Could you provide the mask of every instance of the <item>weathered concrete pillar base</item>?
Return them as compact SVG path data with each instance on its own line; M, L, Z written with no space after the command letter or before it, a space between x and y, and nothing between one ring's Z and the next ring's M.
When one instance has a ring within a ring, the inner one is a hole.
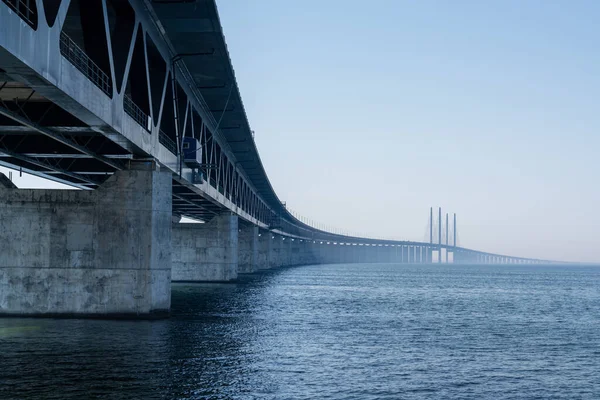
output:
M238 235L238 273L252 273L258 270L259 238L259 230L257 226L240 226Z
M258 239L258 255L257 266L258 270L266 270L271 268L271 264L270 261L272 257L273 245L272 233L269 231L260 231Z
M172 239L172 280L182 282L221 282L235 280L238 275L238 217L233 215L221 215L204 224L184 223L173 224Z
M133 170L117 172L95 191L22 189L10 188L0 184L0 315L86 317L148 317L168 314L170 307L171 247L171 172L161 172L153 162L135 165Z
M271 251L269 254L269 268L277 268L283 266L283 237L278 235L271 235L272 240L271 247Z

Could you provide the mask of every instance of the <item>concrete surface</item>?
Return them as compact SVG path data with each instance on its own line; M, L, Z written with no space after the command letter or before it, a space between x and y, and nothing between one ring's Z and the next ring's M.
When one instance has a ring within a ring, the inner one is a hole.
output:
M119 171L95 191L22 189L7 188L0 184L0 314L35 315L89 315L94 316L166 314L170 309L171 244L171 173L159 171L153 162L134 170Z

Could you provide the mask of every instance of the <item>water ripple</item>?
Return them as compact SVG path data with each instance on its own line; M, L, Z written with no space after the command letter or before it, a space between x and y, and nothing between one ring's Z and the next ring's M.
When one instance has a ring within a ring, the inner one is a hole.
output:
M435 398L477 399L599 399L600 391L600 268L555 266L430 266L353 264L289 268L249 277L235 284L178 284L173 286L173 317L162 321L109 321L42 319L0 319L0 399L350 399L412 399Z

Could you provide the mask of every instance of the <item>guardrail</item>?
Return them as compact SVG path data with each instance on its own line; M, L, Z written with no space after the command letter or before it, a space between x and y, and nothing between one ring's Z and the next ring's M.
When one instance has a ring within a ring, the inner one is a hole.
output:
M35 0L1 0L9 7L18 14L21 19L22 19L35 30L37 27L37 7L35 7Z
M163 131L159 129L159 143L160 143L168 150L169 150L172 154L177 155L177 146L175 142Z
M151 132L151 120L149 116L132 100L130 96L126 95L125 94L123 103L124 111L141 126L148 132Z
M60 51L63 56L108 96L112 98L112 85L109 77L70 37L65 33L61 31L60 40Z

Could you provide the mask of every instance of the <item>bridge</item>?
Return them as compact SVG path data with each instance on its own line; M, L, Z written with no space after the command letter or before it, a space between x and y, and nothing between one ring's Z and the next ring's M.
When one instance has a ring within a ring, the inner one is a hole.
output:
M433 209L430 215L430 240L421 242L376 239L329 232L295 217L278 198L262 165L236 80L214 0L0 0L0 165L73 186L73 190L17 189L8 178L0 176L0 315L111 315L138 316L163 315L170 310L170 281L232 281L240 274L287 265L342 262L386 262L427 263L444 261L458 263L536 263L542 261L476 251L443 241L440 209L437 242L434 237ZM182 216L205 222L199 224L179 223Z

